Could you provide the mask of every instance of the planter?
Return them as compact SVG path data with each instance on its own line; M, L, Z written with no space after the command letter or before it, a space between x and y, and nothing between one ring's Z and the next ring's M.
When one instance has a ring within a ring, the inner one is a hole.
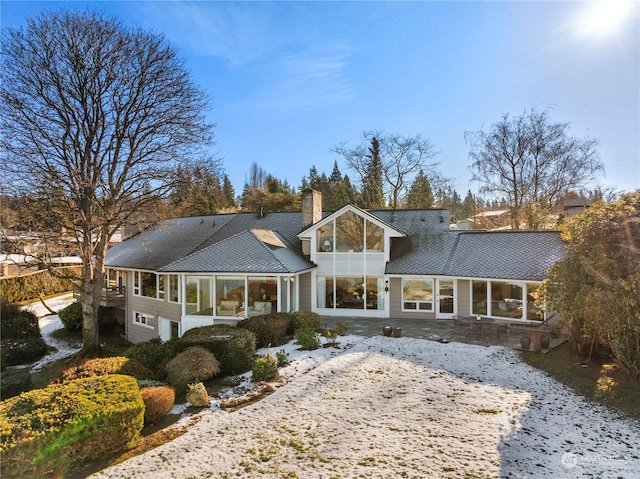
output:
M393 329L393 337L398 338L401 336L401 328L399 327L397 327Z
M550 344L550 339L549 335L543 335L541 339L541 347L544 349L548 349Z
M384 326L383 329L383 335L387 337L391 337L392 335L393 328L390 326Z
M531 338L528 336L522 336L520 339L521 348L524 349L528 349L530 348Z

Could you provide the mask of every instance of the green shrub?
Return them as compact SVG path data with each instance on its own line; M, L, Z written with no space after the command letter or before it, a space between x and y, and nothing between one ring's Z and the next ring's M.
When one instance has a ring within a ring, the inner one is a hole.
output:
M318 349L320 345L320 341L318 335L315 331L307 330L301 330L295 335L296 340L303 350L314 350Z
M180 353L168 363L166 367L168 380L170 384L183 388L190 383L206 380L220 373L220 364L212 353L206 349L200 346L195 346L187 349Z
M176 354L175 341L164 342L158 337L145 342L139 343L132 346L125 352L125 356L137 360L153 372L153 379L163 380L167 377L165 368L167 364Z
M4 299L0 299L0 336L4 339L42 338L37 316L31 312L23 309L19 305L5 301Z
M261 348L270 346L279 346L288 342L290 338L288 332L291 328L290 324L291 320L289 314L285 313L274 313L266 315L251 317L238 322L236 327L245 329L254 333L256 337L256 347Z
M59 317L64 326L68 330L78 330L82 328L83 316L82 309L82 305L78 302L74 302L69 305L61 310L58 314Z
M281 350L276 353L277 365L279 367L281 367L289 363L289 355L284 349L282 350Z
M175 401L175 393L174 389L165 385L163 386L157 386L145 387L140 390L145 407L144 418L146 424L153 424L168 414L171 410Z
M11 366L27 364L38 360L46 354L48 349L46 344L42 338L33 338L28 338L12 340L13 339L4 339L0 342L1 346L1 361L3 371L6 366Z
M120 356L114 357L89 359L76 366L72 366L61 373L61 380L66 381L83 378L113 374L122 374L131 376L137 379L151 379L154 373L136 360Z
M255 360L252 371L252 378L253 382L270 381L274 380L278 375L277 359L270 352L265 355L259 355Z
M320 327L320 316L316 313L305 311L300 311L296 312L290 313L291 321L291 330L296 334L300 331L311 331L316 332Z
M134 378L122 375L108 375L81 379L30 391L0 403L0 461L3 477L61 477L70 466L107 457L128 447L137 439L143 426L144 416L144 403Z
M201 346L213 353L220 364L221 373L229 375L240 374L251 369L256 349L256 339L254 334L247 330L227 325L214 325L196 328L189 330L179 339L175 341L176 351L182 351L192 346Z

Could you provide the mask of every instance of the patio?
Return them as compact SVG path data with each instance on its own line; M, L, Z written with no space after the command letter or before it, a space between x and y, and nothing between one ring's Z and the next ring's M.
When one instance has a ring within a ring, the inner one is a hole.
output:
M371 337L377 335L383 335L383 327L389 326L393 328L400 327L402 336L444 342L458 342L483 346L501 345L514 349L521 349L520 338L523 334L532 338L534 329L525 325L510 324L505 333L501 332L498 335L495 329L486 334L478 333L474 331L466 332L454 327L454 320L436 320L420 318L402 319L351 317L339 317L321 316L321 328L330 329L335 329L337 323L342 322L348 325L350 334ZM566 341L566 336L562 335L555 338L551 337L548 349L543 347L542 352L548 352ZM533 337L529 349L533 350Z

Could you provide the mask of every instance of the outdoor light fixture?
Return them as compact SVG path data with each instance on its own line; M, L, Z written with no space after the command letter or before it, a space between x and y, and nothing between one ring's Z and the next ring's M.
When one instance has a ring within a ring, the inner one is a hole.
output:
M385 286L384 291L387 292L389 291L389 282L387 279L385 282Z

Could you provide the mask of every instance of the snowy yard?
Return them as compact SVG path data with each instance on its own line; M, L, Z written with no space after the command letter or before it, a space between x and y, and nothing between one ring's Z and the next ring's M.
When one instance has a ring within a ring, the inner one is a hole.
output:
M201 414L201 420L184 435L164 445L97 474L101 478L290 477L304 478L395 477L512 477L517 478L640 477L640 429L636 425L587 402L547 376L522 363L515 352L499 347L480 347L456 343L445 344L408 338L362 337L350 336L341 338L344 350L328 348L312 352L294 351L294 345L288 345L293 362L281 371L287 382L273 394L252 405L234 412L220 411L217 402Z

